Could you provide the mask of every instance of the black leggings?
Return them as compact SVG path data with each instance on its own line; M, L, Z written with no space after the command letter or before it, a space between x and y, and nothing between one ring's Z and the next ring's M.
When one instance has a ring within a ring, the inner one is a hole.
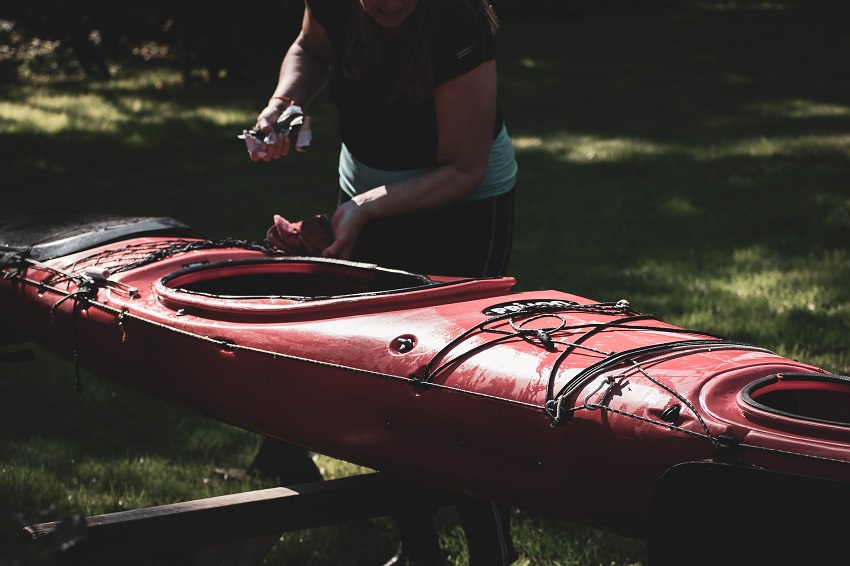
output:
M515 188L507 193L475 201L465 201L436 210L374 220L364 225L350 260L376 264L380 266L408 271L419 274L470 277L502 276L506 273L513 236ZM348 200L348 196L341 193L340 202Z

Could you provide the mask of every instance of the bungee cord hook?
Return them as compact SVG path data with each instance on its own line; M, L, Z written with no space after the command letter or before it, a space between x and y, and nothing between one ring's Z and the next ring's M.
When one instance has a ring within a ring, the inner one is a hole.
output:
M617 375L609 375L604 377L596 388L585 396L583 400L583 407L591 411L600 409L603 405L609 393L614 386L616 379L625 378L625 374L621 374ZM590 398L602 390L601 397L599 403L590 403Z

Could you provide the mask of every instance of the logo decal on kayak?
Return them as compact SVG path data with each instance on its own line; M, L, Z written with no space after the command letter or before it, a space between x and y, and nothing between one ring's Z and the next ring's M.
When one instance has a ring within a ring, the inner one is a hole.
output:
M576 306L576 302L554 299L550 300L544 299L531 299L527 300L520 300L507 303L502 303L485 308L481 313L492 316L513 313L542 311L562 309Z

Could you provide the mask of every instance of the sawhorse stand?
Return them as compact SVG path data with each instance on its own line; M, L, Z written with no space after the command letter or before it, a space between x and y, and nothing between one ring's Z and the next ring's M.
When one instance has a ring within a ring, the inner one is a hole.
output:
M25 532L34 543L52 548L59 564L77 565L106 563L123 565L187 565L198 564L237 565L259 564L282 533L385 516L403 509L434 508L452 504L459 496L451 492L378 473L369 474L294 486L273 488L136 510L113 513L86 518L81 540L63 549L57 533L58 522L27 526Z

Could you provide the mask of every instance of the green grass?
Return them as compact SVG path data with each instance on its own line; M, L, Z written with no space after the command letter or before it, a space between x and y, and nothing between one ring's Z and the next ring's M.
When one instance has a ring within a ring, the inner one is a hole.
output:
M605 3L587 15L550 18L535 15L506 17L499 38L500 94L520 163L516 238L510 271L518 280L517 290L554 288L601 300L629 299L635 308L674 323L747 341L843 374L850 374L850 65L848 57L850 7L841 0L811 2L653 2ZM251 125L275 81L182 88L177 70L151 67L104 82L6 86L0 97L0 154L3 160L2 206L6 208L54 208L175 217L212 236L261 240L274 212L294 219L334 209L338 136L327 96L310 109L315 141L310 151L273 163L251 163L235 135ZM267 487L262 481L225 479L214 469L247 466L260 441L255 435L212 421L84 374L82 396L73 394L74 368L38 349L36 362L0 365L0 505L19 512L27 524L57 520L75 513L92 515ZM521 565L619 565L647 563L644 543L556 519L519 511L512 522ZM267 560L270 565L378 564L396 549L393 523L381 520L286 534ZM463 535L451 508L437 515L443 542L457 565L467 564ZM318 457L327 478L361 471L345 463Z

